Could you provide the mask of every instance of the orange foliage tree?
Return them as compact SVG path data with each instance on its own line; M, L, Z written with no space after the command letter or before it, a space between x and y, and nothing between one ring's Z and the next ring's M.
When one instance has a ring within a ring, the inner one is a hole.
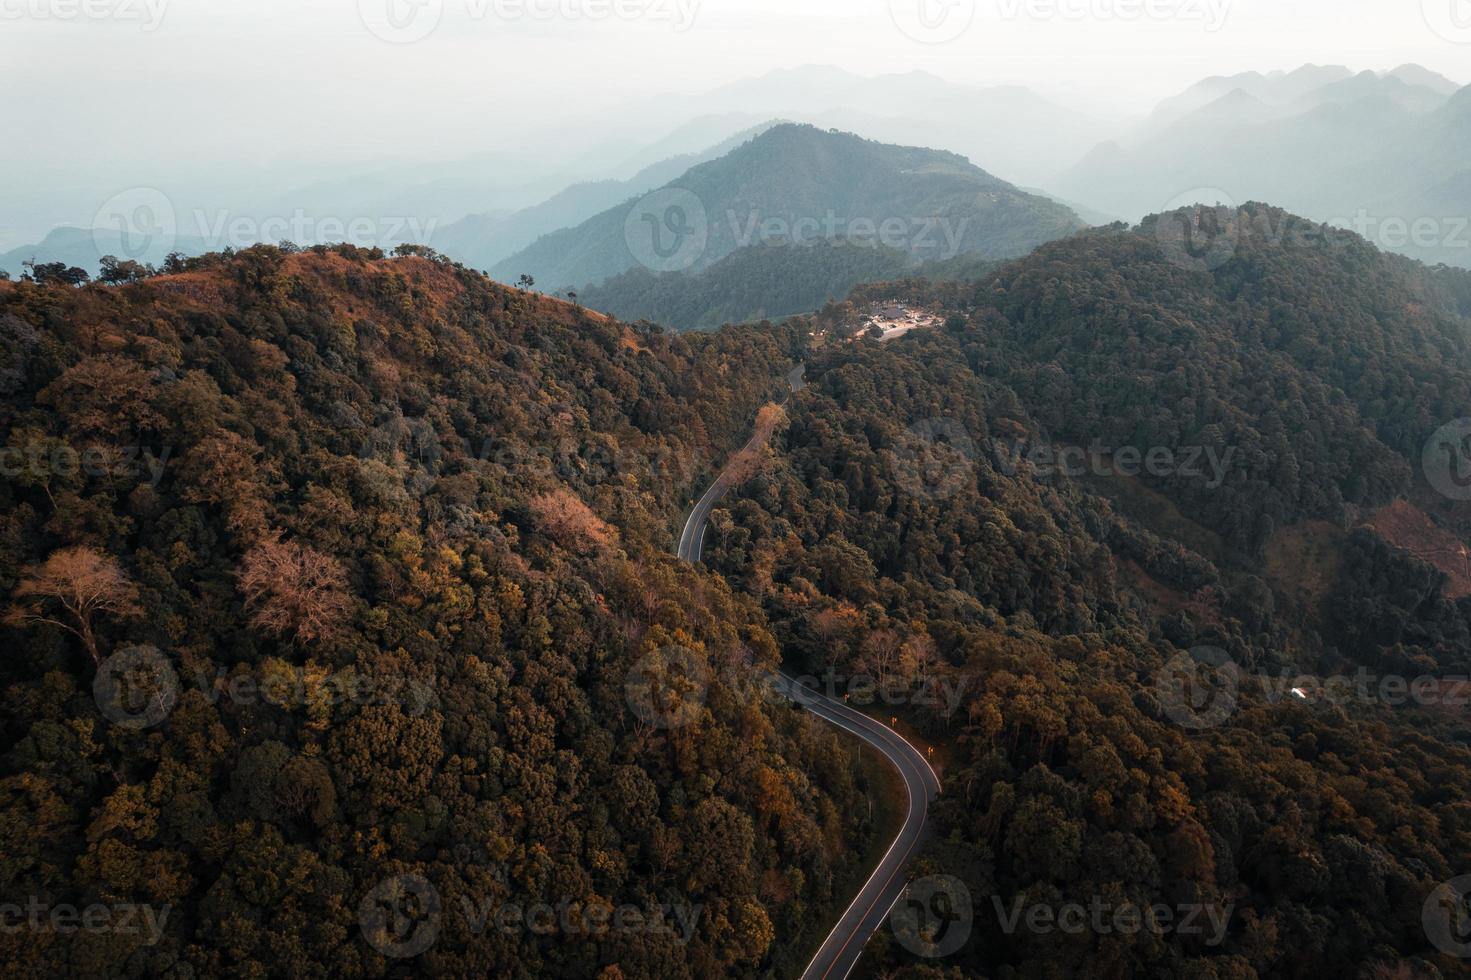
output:
M6 622L14 626L53 625L80 638L94 664L101 665L94 623L101 614L127 619L141 615L137 589L113 558L86 547L74 547L54 552L42 565L26 567L14 594L16 598L30 601L17 604L7 613ZM64 619L52 612L57 605L64 615Z
M298 542L269 537L246 552L239 574L240 588L245 597L252 625L267 632L306 643L329 639L339 632L351 610L352 602L348 588L346 571L337 560Z

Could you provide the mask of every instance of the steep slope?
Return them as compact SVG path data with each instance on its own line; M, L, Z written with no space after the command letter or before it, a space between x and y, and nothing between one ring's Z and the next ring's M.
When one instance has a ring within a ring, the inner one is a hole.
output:
M823 242L808 246L772 245L740 249L698 274L654 273L640 267L578 293L578 300L589 307L630 321L647 320L678 330L706 330L730 323L745 323L817 311L829 303L846 298L856 285L920 276L941 280L983 277L996 263L967 254L947 261L918 262L899 250L837 242Z
M1098 230L1044 246L977 285L908 285L911 300L944 309L948 326L887 344L843 340L849 310L837 306L812 321L829 338L810 354L806 387L761 474L713 515L705 558L761 601L790 642L788 667L888 679L907 729L943 744L947 765L924 882L952 911L945 944L897 938L876 952L875 970L926 975L937 961L954 975L1127 976L1465 975L1437 889L1471 865L1471 830L1463 802L1471 788L1471 716L1452 682L1471 668L1471 602L1423 558L1471 543L1471 504L1434 493L1422 456L1438 426L1471 415L1471 327L1424 268L1274 210L1254 205L1239 215L1233 254L1212 271L1181 262L1160 226L1201 215L1160 215L1139 228ZM1108 925L1151 907L1175 925L1060 930L1061 909ZM1399 525L1434 547L1406 550L1373 531L1409 506L1420 513ZM1393 685L1421 675L1453 680L1401 697Z
M862 766L822 724L754 697L739 684L749 668L775 665L779 647L754 604L669 556L684 499L733 448L791 363L795 338L774 330L682 339L632 329L558 302L506 289L448 263L338 249L289 254L265 246L126 287L69 289L0 281L0 430L7 453L0 481L0 588L13 612L3 623L0 890L46 904L146 908L158 930L4 931L0 956L12 975L257 975L638 976L793 975L852 890L850 852L872 832ZM81 637L32 617L79 625L47 604L52 582L100 583L107 600Z
M783 124L720 159L695 168L651 198L609 210L577 227L549 235L490 271L504 281L530 273L542 287L557 289L595 284L643 264L670 263L663 271L700 270L743 246L781 242L866 238L926 260L973 252L988 257L1013 256L1080 228L1082 223L1065 206L1022 192L951 153L873 143L852 135Z
M700 153L682 154L648 165L628 180L607 180L573 185L540 204L506 215L472 215L438 230L429 243L440 252L473 268L486 269L523 249L544 235L579 223L634 196L642 195L675 179L692 167L724 155L774 125L769 123L746 129Z
M811 246L755 246L737 250L698 274L658 273L639 267L579 293L580 303L629 321L648 320L682 330L712 329L721 325L814 312L833 300L843 299L856 283L899 279L916 264L899 250L821 242Z

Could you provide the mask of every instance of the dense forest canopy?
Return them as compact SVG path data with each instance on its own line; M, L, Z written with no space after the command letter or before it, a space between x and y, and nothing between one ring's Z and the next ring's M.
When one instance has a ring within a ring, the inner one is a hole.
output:
M1438 434L1471 415L1467 276L1382 255L1363 241L1258 205L1228 214L1193 211L1080 233L992 271L866 285L809 318L678 335L500 285L424 251L253 248L107 284L0 282L1 592L6 596L0 881L42 906L136 906L155 914L142 932L0 934L0 953L18 974L386 976L411 973L675 977L795 975L857 885L881 826L883 793L846 739L743 682L765 666L881 684L904 730L935 748L945 785L918 878L954 881L967 897L963 942L932 959L881 929L873 968L895 976L1437 976L1468 972L1427 923L1439 885L1471 872L1471 723L1450 695L1471 666L1471 592L1455 574L1471 531L1471 504L1446 491ZM670 558L684 510L761 419L772 435L710 520L703 571ZM1197 928L1045 930L1033 909L1191 909ZM885 343L855 327L875 302L903 302L941 323ZM1346 676L1432 678L1419 698L1343 697L1328 682ZM558 923L488 926L505 906L546 906ZM1218 686L1210 707L1179 699L1179 672ZM409 936L382 920L382 907L417 909ZM622 928L596 929L586 910L621 914ZM809 383L790 397L782 380L799 362Z
M1396 499L1465 545L1471 511L1431 488L1421 454L1438 427L1471 413L1471 359L1452 279L1265 207L1232 214L1231 255L1205 270L1156 226L1106 228L1047 246L976 284L875 284L811 320L822 344L764 470L714 518L706 557L741 589L759 595L791 661L811 670L889 678L915 692L907 722L951 746L935 841L919 873L959 877L973 909L970 941L942 965L976 976L1369 976L1464 974L1466 964L1433 941L1421 913L1437 886L1471 868L1471 721L1463 694L1429 685L1427 698L1394 697L1394 678L1464 678L1471 669L1471 600L1451 593L1445 571L1364 526ZM1027 928L1031 910L1093 907L1192 909L1222 922L1194 933ZM945 314L946 329L913 333L889 344L851 335L850 324L870 300L897 295ZM1166 682L1182 659L1193 678L1230 680L1229 697L1198 710ZM903 976L936 976L891 938L883 959ZM917 696L935 687L965 692L960 704ZM1075 469L1054 462L1067 447L1081 448Z
M0 283L0 424L8 454L0 492L0 590L15 601L5 637L0 891L45 908L131 907L151 911L157 931L4 931L0 952L11 976L378 976L430 969L446 975L686 977L792 971L846 894L849 856L874 831L860 766L834 733L788 710L737 695L725 666L775 665L781 653L758 608L715 578L677 566L669 552L680 506L712 464L734 448L795 357L792 333L748 330L689 340L636 330L421 256L390 259L346 247L295 254L265 246L120 288ZM657 670L675 650L721 668L677 727L625 692L627 677ZM419 888L423 950L375 939L365 922L375 900ZM669 910L660 927L595 930L581 909ZM573 908L572 927L496 926L499 909Z
M900 251L880 244L822 240L798 245L784 244L757 245L737 250L709 268L697 273L669 272L658 273L639 267L575 294L578 302L626 321L647 320L675 330L709 330L731 323L744 323L811 313L849 294L856 285L919 276L934 280L980 278L997 263L970 254L923 263Z
M702 271L742 248L783 243L854 242L883 245L921 261L950 260L962 255L1009 259L1085 226L1071 208L998 179L957 154L928 148L884 144L846 132L779 123L719 159L704 162L646 196L630 199L575 226L549 234L489 269L492 276L507 282L527 273L545 287L557 290L595 285L639 267L663 271Z

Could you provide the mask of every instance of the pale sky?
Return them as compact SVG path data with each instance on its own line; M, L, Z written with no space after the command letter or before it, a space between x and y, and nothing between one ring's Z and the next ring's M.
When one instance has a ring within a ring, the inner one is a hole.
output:
M1454 43L1431 28L1459 0L0 0L0 82L11 95L0 180L23 183L35 200L96 182L99 171L128 180L192 168L219 174L268 164L282 172L318 173L331 166L367 168L382 160L435 161L508 145L528 126L554 120L617 119L619 109L669 93L695 94L731 80L804 64L831 64L864 74L925 70L957 82L1026 84L1073 105L1137 113L1207 75L1332 63L1379 70L1414 61L1463 82L1471 82L1471 43ZM413 43L387 43L368 24L382 31L435 29ZM593 18L598 3L641 14L633 19ZM1125 20L1129 4L1155 12ZM19 207L6 193L0 207ZM8 222L0 211L0 242Z

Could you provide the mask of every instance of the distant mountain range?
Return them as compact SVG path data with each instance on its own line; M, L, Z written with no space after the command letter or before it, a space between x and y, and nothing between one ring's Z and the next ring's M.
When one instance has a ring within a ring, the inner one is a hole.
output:
M772 122L745 130L702 152L681 154L648 165L628 180L607 180L575 184L540 204L510 213L474 214L438 230L430 242L437 250L475 268L489 268L531 244L545 234L579 223L588 217L673 181L693 166L724 155L777 123Z
M949 150L967 157L992 173L1012 183L1047 186L1051 178L1117 129L1114 124L1061 105L1031 89L1015 85L981 86L955 83L923 71L865 77L836 67L811 65L744 79L711 91L667 98L635 107L637 116L667 118L670 124L717 115L727 122L742 119L750 126L775 117L853 132L884 142Z
M0 268L14 276L22 275L24 263L33 260L43 263L60 262L86 270L91 275L97 272L100 259L106 255L160 265L168 254L176 251L186 255L200 255L210 250L209 243L203 239L191 237L159 237L135 240L125 243L120 233L101 229L93 230L71 227L61 227L53 230L41 243L25 246L0 254Z
M995 258L1016 256L1085 226L1072 210L1052 200L1020 190L953 153L878 143L845 133L786 123L771 129L723 157L701 165L642 200L625 202L574 227L551 234L491 269L492 276L508 282L529 274L544 288L578 288L602 282L643 264L654 271L700 271L745 246L826 240L880 244L924 261L973 254Z
M1095 210L1133 220L1149 213L1195 200L1239 204L1250 200L1271 201L1312 218L1354 229L1379 247L1429 261L1471 268L1471 89L1412 64L1383 73L1351 72L1348 68L1308 66L1289 73L1247 74L1206 80L1166 102L1140 127L1118 141L1100 145L1050 186L1055 192Z
M1459 83L1415 64L1358 73L1345 66L1306 65L1291 71L1249 72L1208 78L1160 102L1146 118L1126 123L1099 120L1022 87L960 85L922 71L868 77L827 66L805 66L740 80L709 91L664 96L559 130L548 123L525 140L468 159L346 168L340 176L293 188L273 187L279 176L238 184L238 200L222 200L218 190L167 188L178 215L178 238L153 242L140 258L157 264L166 249L191 255L254 241L202 233L200 225L245 218L258 224L300 213L331 227L364 216L381 224L400 214L413 222L408 232L382 246L417 240L465 263L513 280L526 271L553 287L583 287L634 268L618 256L617 210L653 191L677 186L686 172L728 156L784 120L898 146L927 147L951 161L922 176L928 180L956 162L1003 186L1001 197L1027 211L1012 195L1019 191L1054 201L1089 225L1128 220L1195 200L1270 201L1319 220L1343 223L1383 248L1429 261L1471 267L1471 168L1471 108ZM0 253L0 268L16 276L25 260L62 261L94 271L102 254L128 254L110 233L62 225L38 241ZM988 254L1009 254L1056 235L1054 210L1034 229L993 202L985 241L964 246ZM826 217L824 200L841 197L841 189L784 176L757 210ZM729 173L711 178L717 218L732 204L749 213L752 201L725 194L746 177ZM699 265L710 265L746 241L730 242L719 230ZM830 175L848 162L819 155L794 166L825 160ZM877 209L859 200L848 218ZM996 221L1019 223L1002 233Z

